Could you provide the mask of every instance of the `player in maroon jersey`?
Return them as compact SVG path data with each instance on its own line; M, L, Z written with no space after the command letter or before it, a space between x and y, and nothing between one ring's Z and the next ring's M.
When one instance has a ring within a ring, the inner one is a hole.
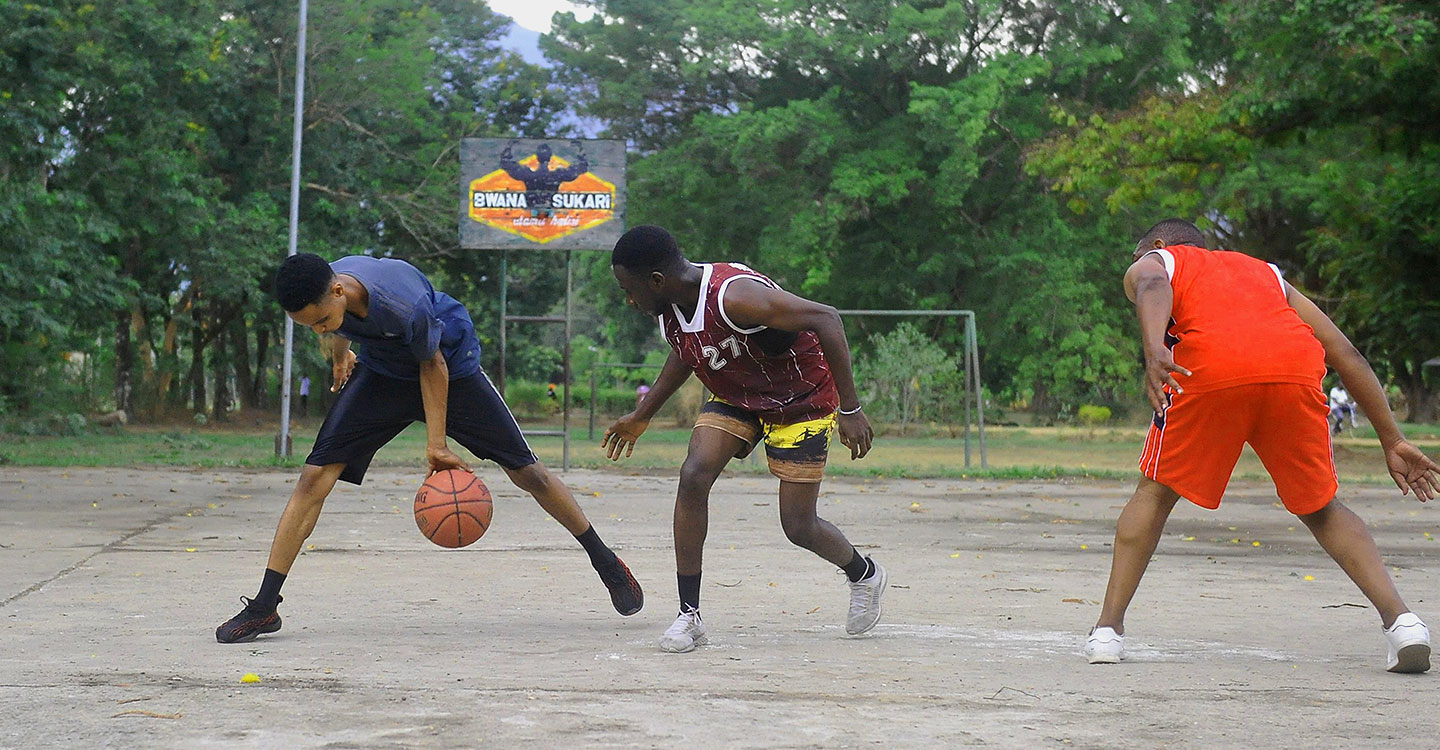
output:
M816 503L831 434L838 427L840 440L857 460L869 451L873 434L856 395L847 340L836 309L784 292L774 281L738 263L691 263L683 256L674 238L663 228L642 225L624 234L612 252L612 269L631 306L659 318L661 330L672 350L653 387L634 411L614 422L601 442L611 460L630 455L654 414L693 372L713 395L703 408L692 433L677 492L674 523L680 614L659 642L662 650L683 653L707 642L706 630L698 612L703 545L707 531L709 490L731 457L745 457L763 439L770 471L780 479L779 502L782 526L789 540L842 568L850 582L851 597L846 629L851 635L870 631L881 617L880 600L887 583L886 570L856 550L836 527L816 515Z

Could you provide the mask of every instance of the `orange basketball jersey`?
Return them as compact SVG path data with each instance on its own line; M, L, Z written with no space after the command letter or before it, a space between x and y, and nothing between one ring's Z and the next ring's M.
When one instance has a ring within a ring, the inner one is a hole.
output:
M1204 392L1241 385L1263 383L1289 383L1319 387L1326 371L1324 349L1310 327L1287 302L1286 287L1278 267L1238 252L1214 251L1178 244L1154 252L1164 262L1173 290L1172 319L1166 337L1176 363L1192 371L1192 376L1178 378L1186 392Z

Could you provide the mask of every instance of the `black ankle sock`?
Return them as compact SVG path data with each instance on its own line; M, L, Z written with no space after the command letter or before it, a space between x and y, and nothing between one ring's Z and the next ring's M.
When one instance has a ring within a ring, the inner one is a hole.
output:
M256 605L270 609L274 609L278 603L280 590L286 578L286 574L280 573L272 569L266 568L260 590L252 601Z
M688 611L698 611L700 598L701 573L689 576L677 574L678 587L681 607L681 612Z
M587 553L594 567L598 568L603 565L612 564L617 557L613 551L608 548L595 531L592 524L584 533L575 536Z
M857 549L852 552L852 560L842 567L849 581L854 582L861 580L871 575L874 571L873 563L867 558L862 558Z

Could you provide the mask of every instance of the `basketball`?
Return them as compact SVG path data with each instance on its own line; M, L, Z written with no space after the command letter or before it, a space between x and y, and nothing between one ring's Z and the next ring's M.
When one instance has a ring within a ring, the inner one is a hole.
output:
M416 494L414 505L415 520L419 529L429 540L442 547L457 548L468 546L483 536L491 523L493 508L491 493L479 477L469 472L450 469L429 476Z

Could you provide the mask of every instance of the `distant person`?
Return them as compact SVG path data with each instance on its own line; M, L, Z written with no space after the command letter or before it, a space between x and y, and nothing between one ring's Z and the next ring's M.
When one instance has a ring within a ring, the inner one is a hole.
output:
M1386 668L1392 672L1424 672L1430 668L1430 636L1426 626L1401 599L1363 521L1334 497L1338 489L1322 382L1328 364L1355 395L1377 432L1391 476L1402 492L1426 501L1440 492L1440 467L1403 438L1370 365L1322 311L1284 280L1277 267L1239 253L1206 250L1201 232L1191 223L1172 218L1153 226L1138 242L1123 285L1138 311L1146 370L1145 385L1155 416L1139 463L1143 477L1118 520L1110 575L1101 614L1083 649L1091 663L1115 663L1123 658L1124 617L1170 514L1181 495L1205 509L1217 509L1244 444L1248 442L1263 462L1285 507L1300 519L1378 611L1388 646Z
M1333 434L1339 434L1342 430L1344 421L1348 417L1352 429L1358 426L1355 402L1343 386L1337 383L1329 392L1330 416L1333 421Z
M277 300L295 322L320 334L332 334L334 382L330 391L340 393L323 424L276 530L259 593L252 599L241 597L246 607L215 631L218 642L243 642L280 629L280 589L303 544L313 530L326 499L338 479L360 485L376 452L416 420L426 423L426 461L430 471L469 468L447 445L447 434L480 458L496 461L515 485L533 496L541 507L576 537L608 590L615 610L626 616L638 612L644 603L642 590L620 558L600 539L566 485L537 460L504 401L481 368L479 343L466 307L435 289L420 271L404 261L364 256L344 257L330 264L314 254L302 253L287 258L275 275ZM358 356L350 350L352 340L361 344Z
M643 381L636 386L636 408L643 402L647 394L651 391L651 387Z
M624 233L612 251L612 270L631 307L659 318L662 335L673 348L654 385L634 411L618 419L605 433L601 443L613 461L630 454L656 412L694 372L714 396L705 403L694 428L680 477L674 513L674 535L680 608L676 619L659 640L662 651L687 652L709 640L700 612L700 580L711 487L731 458L743 458L763 441L771 473L778 477L780 522L788 539L840 568L849 580L850 602L845 631L857 635L871 630L879 620L887 576L884 568L859 552L837 528L815 513L831 435L838 427L840 439L856 460L869 452L873 434L855 391L848 344L836 309L786 293L770 279L738 263L690 263L668 231L655 226L641 226Z
M310 378L306 375L302 375L300 382L300 397L302 418L308 418L308 400L310 389Z

